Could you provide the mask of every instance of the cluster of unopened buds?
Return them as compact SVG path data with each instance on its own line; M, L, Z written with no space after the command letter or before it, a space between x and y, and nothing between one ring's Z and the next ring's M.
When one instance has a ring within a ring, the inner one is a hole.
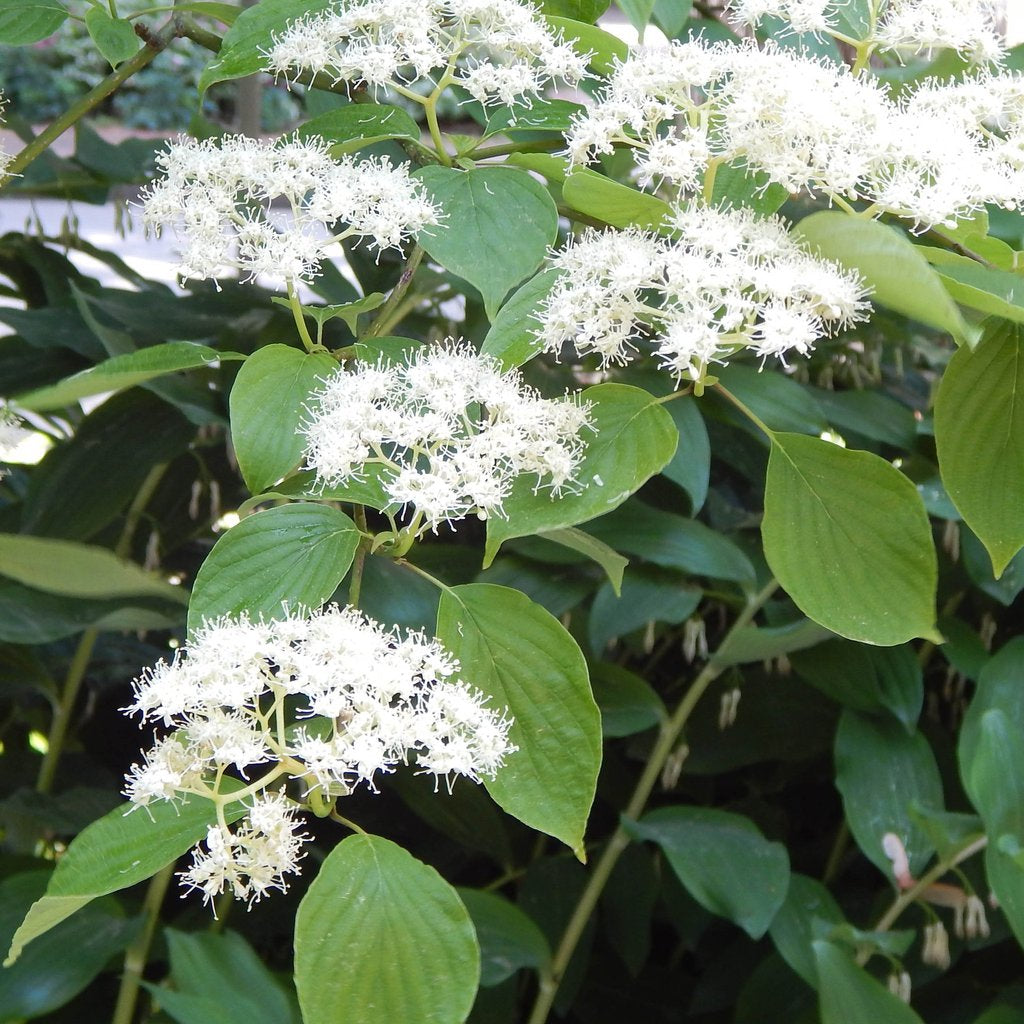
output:
M493 776L515 747L509 742L510 719L500 710L489 708L484 694L458 679L459 665L438 641L415 632L390 631L353 609L330 606L314 614L291 614L277 621L254 621L245 616L219 619L203 626L170 663L162 661L134 682L135 700L126 710L169 730L127 774L125 795L138 808L156 801L211 800L217 817L181 879L188 890L198 890L208 902L225 890L252 903L273 889L286 889L286 874L296 871L305 838L296 814L304 805L322 815L331 813L335 802L361 784L376 792L376 778L404 764L450 782L460 774L475 781Z

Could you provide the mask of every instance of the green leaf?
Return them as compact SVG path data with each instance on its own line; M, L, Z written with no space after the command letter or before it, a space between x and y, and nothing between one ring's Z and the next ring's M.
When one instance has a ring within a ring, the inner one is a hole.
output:
M619 596L608 583L601 586L595 597L588 617L587 636L590 649L599 656L612 641L652 622L675 624L685 621L695 610L703 596L702 588L686 585L677 575L646 567L636 567L627 571Z
M515 905L504 898L491 892L462 888L457 891L472 920L480 947L481 963L481 986L490 987L501 983L522 968L539 969L549 962L551 955L547 940L534 921Z
M997 580L1024 542L1024 458L1024 327L998 320L987 327L975 351L962 350L955 353L943 375L936 400L935 419L936 444L943 483L960 514L988 549Z
M157 598L183 603L188 600L184 591L145 571L137 565L119 557L108 549L61 540L12 534L0 534L0 574L30 587L70 597L103 599L135 596Z
M566 528L544 532L541 537L583 554L596 563L605 571L611 588L615 595L619 594L622 586L623 572L629 561L607 545L581 530L570 528Z
M711 205L727 209L748 208L765 218L777 212L790 196L785 187L773 181L768 173L759 169L746 166L741 160L719 165L715 173Z
M916 444L917 428L913 410L881 392L864 390L834 391L816 388L814 395L818 406L822 408L829 424L841 432L850 431L866 438L904 449L912 449Z
M684 396L667 403L665 407L676 426L679 436L679 442L675 453L661 474L687 491L690 498L692 515L696 515L703 506L707 496L710 473L710 443L706 427L696 399L691 396Z
M397 507L385 490L384 484L393 471L379 464L370 464L363 468L362 479L346 481L334 487L321 486L314 471L300 471L277 484L272 490L256 496L244 504L249 505L259 500L263 501L281 497L293 499L298 498L322 501L337 501L361 504L379 510L395 511Z
M505 540L583 523L611 511L666 465L674 453L679 438L670 416L655 398L643 390L622 384L605 383L583 391L582 400L590 405L590 419L594 433L586 433L587 447L576 476L579 489L577 493L563 492L556 501L544 492L534 493L534 483L524 477L519 479L503 505L504 515L488 519L484 565L489 565Z
M563 196L567 204L576 210L613 226L622 228L633 226L643 228L656 229L666 222L672 211L668 204L656 197L619 183L592 170L584 169L574 171L567 176L563 185Z
M927 515L914 485L887 461L866 452L849 451L816 438L783 433L773 435L767 474L762 535L766 560L776 577L805 615L843 637L889 647L916 637L936 639L934 601L937 582L937 562Z
M492 708L507 708L514 721L509 738L519 749L509 757L495 779L486 782L488 791L502 808L531 827L563 841L581 856L584 830L594 796L601 755L600 715L591 693L584 658L574 640L555 618L516 590L485 584L470 584L443 590L438 610L437 636L461 663L463 679L489 696Z
M771 429L819 436L828 427L828 422L814 395L796 381L779 373L762 372L741 364L732 364L715 371L716 375L724 387L753 411ZM737 415L737 422L760 439L764 436L747 418Z
M23 45L37 42L53 34L68 17L68 12L64 5L57 0L0 0L0 44Z
M732 633L713 655L715 665L725 666L757 662L791 654L819 644L831 635L829 631L809 619L799 619L793 622L778 626L746 626Z
M939 266L937 271L949 294L960 304L979 311L1019 323L1024 323L1024 279L1017 273L985 267L968 260L961 264Z
M255 494L265 490L296 467L301 460L306 442L298 430L307 417L306 407L311 395L324 378L331 376L337 369L337 362L326 353L306 353L286 345L272 344L258 350L245 361L236 378L230 394L230 414L233 444L240 470L250 491Z
M729 538L697 521L673 513L652 508L634 498L615 511L589 524L587 530L610 545L663 567L680 570L692 575L735 582L748 589L754 586L755 572L750 560Z
M103 7L96 6L89 9L85 15L85 22L89 35L104 58L114 67L133 56L140 47L142 41L136 36L132 23L128 19L112 17Z
M401 108L384 104L353 103L310 119L298 128L296 134L301 141L313 138L322 139L330 145L332 155L337 156L355 151L372 143L388 139L404 139L419 143L421 134L419 127L411 115Z
M89 826L74 839L58 862L43 896L34 903L12 939L5 965L13 964L29 942L48 931L96 898L128 887L145 880L165 867L206 836L208 827L218 820L213 801L186 796L173 804L165 801L155 802L143 809L125 803ZM246 813L245 807L235 802L225 808L226 822L234 822Z
M821 1024L918 1024L922 1024L921 1019L910 1007L854 962L851 956L833 943L822 940L813 941L813 951L818 978L821 1018Z
M656 0L617 0L619 8L627 17L634 28L640 33L649 24Z
M914 820L910 810L913 800L924 807L942 809L944 805L942 783L932 750L921 733L908 734L898 723L886 719L872 718L847 710L842 715L835 743L836 785L842 795L846 819L861 851L889 879L893 879L891 863L883 851L883 837L887 832L896 834L905 846L913 875L918 876L934 850L927 834Z
M867 38L872 31L871 0L844 0L844 3L830 4L830 16L834 17L837 28L854 39L859 40Z
M800 676L831 698L852 709L869 713L890 712L912 735L921 712L924 696L922 670L915 653L908 644L884 649L835 639L794 655L791 659L793 667Z
M826 887L815 879L795 872L791 875L786 898L773 920L770 929L770 935L779 953L790 967L812 987L817 987L818 980L812 940L832 927L846 922L842 911Z
M214 546L197 574L189 606L188 627L190 635L206 620L245 612L255 618L279 619L290 610L319 608L333 593L349 569L359 542L358 530L350 518L336 509L306 502L273 508L254 514L227 531Z
M821 254L857 271L871 288L873 301L913 319L953 335L959 341L967 337L969 330L938 274L913 244L897 229L874 220L855 217L836 211L819 211L802 220L794 230L795 235Z
M480 969L479 950L470 917L457 894L434 869L417 860L401 847L376 835L349 835L328 855L300 905L295 925L295 978L304 1024L391 1024L422 1021L437 1024L462 1024L474 1001Z
M575 19L582 22L593 23L608 9L610 0L541 0L537 5L543 14Z
M624 826L634 840L651 840L659 845L679 879L694 898L709 911L734 922L756 940L765 934L786 896L790 873L787 852L781 844L766 840L753 822L743 816L711 808L673 806L661 808L649 813L637 822L624 821Z
M224 37L218 54L207 66L200 77L198 88L201 97L213 85L220 82L246 77L265 69L267 65L266 46L272 35L281 32L300 15L316 14L334 7L334 0L305 0L298 9L294 0L261 0L254 5L241 11Z
M11 401L22 409L39 412L61 409L82 398L105 393L118 392L162 375L216 364L221 361L243 359L243 355L232 352L223 352L191 342L171 342L149 347L130 354L109 359L67 378L59 383L15 396Z
M441 223L420 231L417 240L433 259L477 288L483 297L488 318L493 321L502 301L509 291L537 269L557 235L558 214L554 203L546 189L529 175L517 169L502 167L489 167L463 171L437 166L427 166L414 173L441 211ZM514 229L510 220L514 212Z
M126 919L113 899L97 902L35 942L15 964L0 971L0 1017L5 1021L28 1020L43 1016L70 1001L100 973L111 958L122 951L138 930L138 922ZM8 948L13 934L32 903L43 895L50 872L36 870L9 876L0 885L0 949Z
M295 1016L284 990L246 940L235 932L211 933L187 933L168 928L165 932L170 958L173 989L163 986L153 989L163 1010L181 1024L295 1024Z
M563 272L554 268L550 268L541 272L516 290L495 316L481 346L481 353L497 359L505 370L517 367L527 362L541 350L544 341L538 336L538 315L543 304L557 283Z
M545 19L551 27L562 32L564 40L570 43L578 53L589 56L591 68L601 74L610 74L618 62L626 60L629 52L627 44L616 36L593 25L563 17L546 16Z
M609 739L633 735L654 727L667 720L668 715L661 699L645 680L628 670L606 662L600 662L592 669L592 682L594 695L601 712L603 735Z
M530 107L499 107L489 118L485 131L485 138L499 133L511 136L523 132L552 132L563 133L570 128L576 116L586 110L582 105L565 100L547 98L533 101Z

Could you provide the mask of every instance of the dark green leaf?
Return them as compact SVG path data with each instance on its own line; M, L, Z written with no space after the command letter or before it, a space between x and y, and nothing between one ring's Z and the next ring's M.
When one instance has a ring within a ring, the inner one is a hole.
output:
M337 362L325 353L306 353L286 345L274 344L260 349L247 359L237 376L230 395L232 439L240 470L251 492L256 494L266 489L297 466L301 459L305 444L299 428L308 416L306 404L322 380L332 375L337 369Z
M593 23L607 10L610 0L540 0L538 6L545 15L549 15L575 19L587 23Z
M24 45L37 42L49 36L58 29L68 17L68 11L59 0L0 0L0 43L14 45Z
M748 208L765 217L775 214L789 197L787 188L773 181L768 173L745 165L742 160L721 164L715 172L712 199L712 205L727 209Z
M471 584L443 590L438 611L436 634L461 663L463 679L489 696L494 709L507 708L514 722L509 738L519 749L509 756L495 779L485 782L490 793L502 808L533 828L559 838L580 855L583 833L594 795L601 754L600 717L590 689L585 661L576 643L555 618L516 590L484 584Z
M713 655L714 664L721 666L735 665L761 661L795 653L819 644L831 635L828 630L808 619L800 619L780 626L746 626L732 633Z
M715 371L723 386L753 411L771 429L819 436L828 426L825 415L812 393L795 381L778 373L762 372L741 364L732 364ZM749 428L760 438L764 435L751 424ZM746 428L748 421L744 418L741 422Z
M841 636L883 646L899 644L914 637L936 639L934 602L937 578L937 562L928 519L914 484L889 463L873 454L846 450L825 441L796 434L774 434L768 468L762 534L766 559L776 577L806 615Z
M491 356L499 361L505 370L525 364L541 350L543 344L537 333L539 326L538 316L543 304L563 273L552 267L538 274L518 289L503 305L495 317L481 347L482 354Z
M248 517L222 535L197 573L189 605L188 626L191 634L207 620L247 613L253 617L279 618L300 608L310 610L318 608L333 594L350 567L360 538L353 520L336 509L314 504L302 503L271 508Z
M550 950L546 939L535 923L515 905L498 895L484 891L463 888L457 891L472 920L480 947L481 965L480 984L485 987L497 985L522 968L540 968L550 960Z
M620 555L612 548L583 531L570 527L548 531L540 535L545 539L582 554L596 563L603 569L607 577L612 591L617 596L621 590L624 570L629 560Z
M480 969L479 950L470 917L455 891L435 871L392 842L374 835L348 835L328 856L301 903L295 926L295 978L304 1024L392 1024L416 1021L461 1024L468 1014L476 992Z
M635 840L649 840L658 843L681 882L700 904L713 913L731 920L756 939L764 935L785 898L789 881L789 863L785 848L777 843L767 841L751 820L739 815L715 809L695 807L665 807L647 814L638 823L624 822L626 829Z
M419 232L418 241L433 259L477 288L482 294L489 319L493 321L502 301L508 292L538 268L556 237L558 217L554 203L546 189L526 173L509 167L489 167L463 171L428 165L415 173L442 212L441 223ZM510 231L508 217L511 210L515 210L515 229Z
M812 944L817 971L822 1024L921 1024L921 1020L911 1008L855 963L850 955L831 942L819 940Z
M905 449L914 448L917 431L917 426L913 411L901 403L878 391L832 391L820 389L814 392L818 406L822 408L829 424L842 432L848 430L867 438Z
M846 922L843 913L826 887L813 878L795 872L791 875L786 898L771 924L770 935L779 953L792 969L812 987L817 987L817 972L812 941L831 927Z
M836 785L842 795L846 819L861 850L887 878L892 879L892 866L883 849L883 837L888 833L896 834L906 849L912 874L917 876L925 866L932 852L932 845L926 832L916 824L911 813L912 801L926 808L942 809L944 805L942 784L931 747L920 733L909 734L896 722L879 718L872 718L847 710L842 715L835 745Z
M667 403L665 407L676 426L679 436L679 444L673 457L662 471L663 475L687 491L690 498L692 515L696 515L702 508L707 496L710 473L710 444L705 424L696 399L688 395Z
M943 484L963 518L987 547L997 579L1024 544L1024 504L1018 499L1024 491L1024 362L1022 355L1023 327L1001 321L991 322L975 351L956 351L943 376L936 399L935 420L936 443Z
M662 700L645 680L626 669L601 661L592 669L592 681L594 696L601 711L603 735L609 739L633 735L654 727L665 721L668 716Z
M493 113L488 121L485 132L487 137L499 133L511 136L521 132L565 132L570 128L575 117L585 109L580 104L560 99L536 99L529 108L513 107L500 107Z
M353 103L309 120L299 127L296 134L300 139L319 138L330 144L332 156L356 151L363 146L386 139L407 139L418 143L420 139L420 129L414 119L404 110L398 107L382 104Z

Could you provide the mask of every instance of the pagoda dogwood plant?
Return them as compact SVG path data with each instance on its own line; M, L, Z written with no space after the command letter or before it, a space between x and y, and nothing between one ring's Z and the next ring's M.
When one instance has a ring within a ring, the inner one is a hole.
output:
M0 767L0 920L7 929L0 1020L290 1024L592 1024L633 1019L731 1024L991 1024L1020 1015L1019 964L1024 935L1024 661L1020 594L1024 586L1024 260L1024 63L1006 33L1012 6L992 0L621 0L269 0L120 7L118 0L0 0L0 48L50 60L50 37L78 21L111 74L49 125L33 130L31 80L2 65L0 197L104 202L116 185L131 192L122 214L175 253L160 283L79 235L73 209L58 234L5 220L0 242ZM193 121L169 140L108 143L90 117L175 39L207 55ZM303 117L286 131L254 137L215 122L255 75L264 90L290 90ZM70 156L52 148L72 128Z

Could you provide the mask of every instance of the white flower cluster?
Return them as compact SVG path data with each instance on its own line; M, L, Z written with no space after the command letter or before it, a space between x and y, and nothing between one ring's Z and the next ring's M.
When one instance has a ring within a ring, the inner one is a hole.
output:
M667 182L686 193L702 187L708 168L722 162L737 162L765 173L792 193L808 189L846 200L863 200L922 225L949 224L990 202L1014 209L1024 193L1024 75L981 73L955 85L929 82L894 101L874 79L853 76L848 68L775 46L711 44L698 40L659 50L638 50L618 67L599 102L576 120L569 134L569 155L578 164L619 144L634 148L641 184Z
M210 900L226 889L251 902L286 884L283 875L296 870L303 842L294 805L278 787L287 776L299 781L307 796L318 794L327 800L350 793L361 782L374 791L376 777L413 758L419 772L443 776L492 777L513 748L508 742L509 718L485 706L486 696L457 679L458 664L439 642L412 631L401 637L353 609L332 606L311 615L291 615L278 622L253 621L246 617L219 619L200 628L188 648L143 674L134 684L135 699L127 711L174 730L154 745L128 774L125 795L137 806L190 794L215 801L218 817L182 880ZM220 786L225 771L245 778L258 765L270 765L256 781L237 791ZM241 798L248 810L233 830L228 824L224 808ZM308 723L287 725L286 706Z
M6 173L6 170L12 159L13 155L6 152L2 145L0 145L0 181L1 183ZM2 115L6 104L6 100L0 92L0 115ZM0 127L2 127L2 122L0 122Z
M974 62L981 63L1000 59L1005 47L997 26L999 7L997 0L889 0L880 4L880 16L872 19L873 31L862 42L875 49L915 53L936 49L953 49ZM768 16L788 21L795 32L838 34L836 13L844 6L844 0L730 0L729 13L739 22L755 26Z
M291 284L315 277L326 249L343 238L358 235L380 249L400 246L404 240L426 226L437 223L437 212L419 183L410 177L407 168L393 166L385 159L331 159L322 140L289 140L275 144L239 136L201 141L182 137L157 157L163 176L144 193L144 221L158 231L165 225L173 225L183 245L178 272L182 278L213 279L235 269L252 278L264 273L281 275ZM329 227L340 221L350 227L333 236ZM271 209L280 199L286 201L284 210Z
M810 255L794 241L778 218L759 219L749 211L726 211L700 206L674 211L672 238L634 230L587 233L553 258L554 265L564 271L541 313L539 335L548 351L557 352L570 341L581 354L597 353L603 365L627 362L641 337L650 337L663 367L680 379L702 380L712 362L723 362L740 348L751 347L758 355L783 357L790 352L806 353L820 336L864 318L865 292L857 276L836 264Z
M454 343L419 349L399 364L362 364L353 371L341 371L325 381L323 389L314 397L310 419L303 429L307 440L306 459L323 487L358 478L367 466L379 466L384 489L393 502L413 510L413 534L474 513L482 518L499 512L518 476L533 473L555 493L571 484L585 446L580 434L588 424L587 408L569 398L549 401L524 384L518 371L503 372L495 361Z
M575 87L586 75L586 59L544 22L535 6L525 0L353 0L324 12L303 16L274 38L268 53L270 72L286 75L305 70L328 73L337 81L357 82L376 88L390 85L400 87L416 79L452 80L483 104L498 102L510 105L527 101L554 80Z

